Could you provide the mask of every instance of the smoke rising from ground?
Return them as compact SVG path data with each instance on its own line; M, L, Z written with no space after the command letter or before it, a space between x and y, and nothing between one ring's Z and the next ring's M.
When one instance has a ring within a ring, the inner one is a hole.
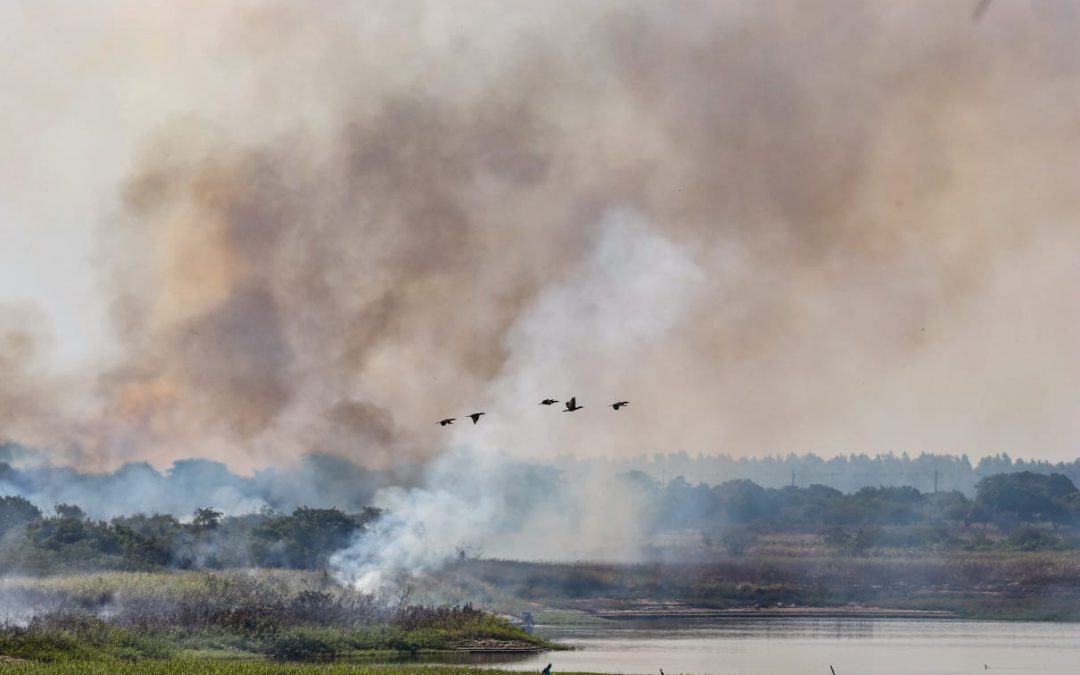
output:
M38 335L22 319L0 319L0 435L51 447L79 466L102 469L141 459L159 466L194 454L244 470L292 461L304 452L339 454L376 468L439 457L450 444L466 447L481 476L493 457L633 455L675 449L753 454L895 449L989 453L1008 449L1058 459L1073 451L1078 435L1077 287L1080 66L1073 3L1037 0L996 5L973 24L971 2L835 2L569 3L321 3L318 8L285 2L116 4L117 11L49 3L22 4L8 42L19 57L2 67L0 84L26 94L4 118L23 136L63 128L88 136L71 104L102 101L123 123L101 128L108 145L80 154L43 143L40 158L20 143L2 170L12 188L0 194L29 223L69 190L99 229L96 260L115 345L79 372L51 372ZM579 396L587 409L571 416L534 406L540 398ZM440 429L435 420L486 408L483 424ZM618 397L633 403L617 415L601 406ZM55 162L74 174L48 173Z

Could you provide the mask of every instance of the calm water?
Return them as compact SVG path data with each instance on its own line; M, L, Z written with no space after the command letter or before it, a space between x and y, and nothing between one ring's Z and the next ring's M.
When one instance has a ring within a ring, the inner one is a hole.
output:
M1042 675L1080 675L1080 624L1026 623L875 619L767 619L691 623L667 621L582 627L538 627L537 633L576 647L576 651L547 653L510 663L502 663L500 667L537 672L550 661L554 672L585 671L608 673L658 673L662 667L667 675L690 673L717 675L830 675L830 663L838 675L872 675L1032 673Z

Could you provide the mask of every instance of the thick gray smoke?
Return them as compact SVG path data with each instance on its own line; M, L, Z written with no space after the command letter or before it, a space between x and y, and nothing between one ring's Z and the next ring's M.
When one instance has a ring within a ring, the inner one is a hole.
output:
M373 502L377 490L391 486L404 487L416 485L422 474L422 466L403 464L390 471L372 471L339 456L325 455L306 455L296 464L285 469L269 467L249 476L239 475L220 462L202 459L178 460L164 470L159 470L142 461L126 464L113 471L100 473L84 472L53 464L49 454L10 444L0 444L0 496L15 495L27 499L48 515L56 504L76 504L91 518L104 520L136 514L168 514L183 519L189 519L197 508L211 507L232 516L270 510L286 514L299 507L336 508L358 513Z
M1080 434L1074 402L1080 394L1080 309L1067 289L1080 285L1078 47L1075 3L1047 0L998 3L973 23L970 0L866 3L859 0L686 2L511 3L184 3L119 3L113 13L88 5L60 15L24 5L15 42L25 58L4 61L0 84L25 96L0 119L24 137L62 117L90 137L97 101L112 101L121 124L101 132L116 144L80 154L45 145L30 167L61 164L80 177L35 189L14 167L31 156L17 143L3 170L20 189L3 197L29 217L92 184L104 191L81 218L100 223L98 259L115 342L108 354L77 372L53 372L38 333L0 320L0 435L53 448L70 462L101 470L139 459L161 466L194 454L244 470L291 462L306 451L346 456L373 468L436 458L432 476L486 476L492 458L629 455L677 449L751 454L893 449L989 453L1005 449L1057 459L1071 453ZM490 519L505 498L487 483L459 480L421 492L385 494L408 529L442 507L470 511L472 537L493 548ZM342 554L347 573L364 579L373 565L422 568L431 558L414 550ZM579 395L587 408L570 416L534 406L540 398ZM487 410L482 424L439 428L436 419ZM601 407L617 397L633 403L618 415ZM573 556L595 551L584 533ZM445 544L419 540L439 557L455 536ZM589 494L574 515L589 523Z
M531 486L505 459L515 451L533 455L550 447L575 447L618 427L623 418L605 407L618 393L622 374L646 359L694 305L704 277L687 250L660 238L632 213L610 213L580 266L540 295L508 332L509 350L515 360L491 386L484 404L490 415L481 426L459 426L455 435L460 445L438 457L428 469L423 487L414 490L392 489L379 493L376 504L391 513L376 531L336 557L333 562L339 574L370 593L398 577L424 573L466 546L496 557L571 560L606 558L633 560L639 556L640 503L630 487L609 471L571 475L556 493L542 480ZM564 413L556 407L539 406L534 392L554 392L570 383L588 412ZM593 372L589 365L603 359L611 370ZM499 439L512 441L514 448L500 449Z
M248 470L313 451L343 454L375 466L437 455L448 439L432 421L485 405L516 413L540 395L582 393L635 399L638 413L567 445L563 431L523 436L515 418L484 431L483 443L538 454L628 454L671 449L748 453L898 449L989 453L1005 449L1061 458L1075 445L1077 311L1062 289L1075 285L1077 52L1073 3L1038 0L1001 4L973 23L971 2L829 2L692 2L665 9L648 2L572 4L321 3L318 10L294 3L198 4L179 13L166 2L79 8L59 16L26 4L17 16L16 53L0 73L16 97L5 128L53 133L43 109L65 115L66 129L97 118L82 82L136 101L108 152L65 156L62 143L40 147L50 165L78 169L82 180L32 190L39 171L11 172L10 211L29 218L65 197L98 185L95 210L81 219L101 222L98 258L116 338L107 356L79 372L54 372L43 330L26 332L20 319L4 320L0 355L3 435L51 447L83 466L105 468L144 458L160 466L197 454ZM656 319L654 347L644 353L634 336L650 319L628 295L653 291L621 278L622 297L598 304L597 321L572 283L614 217L638 222L623 229L688 251L699 280ZM530 315L565 356L529 338Z

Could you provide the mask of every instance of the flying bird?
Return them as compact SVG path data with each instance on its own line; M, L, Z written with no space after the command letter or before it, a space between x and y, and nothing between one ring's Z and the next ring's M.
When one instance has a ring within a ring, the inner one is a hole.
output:
M548 398L546 398L540 402L541 405L549 406L560 401L557 400Z
M573 397L566 402L564 412L572 412L580 409L584 407L576 405L576 397Z
M617 412L620 408L629 404L629 401L619 401L614 403L610 406Z
M452 424L455 420L457 418L446 418L441 420L437 423L441 426L446 426Z
M480 417L487 414L483 412L479 412L468 415L468 417L472 419L473 424L478 423Z

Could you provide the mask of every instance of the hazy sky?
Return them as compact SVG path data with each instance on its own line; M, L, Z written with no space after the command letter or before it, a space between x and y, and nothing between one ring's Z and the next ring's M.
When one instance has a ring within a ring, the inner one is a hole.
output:
M449 443L477 444L533 456L697 451L730 453L924 451L1073 458L1080 437L1080 53L1080 6L1068 0L1001 0L975 22L975 0L635 2L564 3L5 1L0 11L0 435L55 448L72 461L97 468L143 458L159 463L190 455L218 456L243 469L321 449L380 464L436 454ZM578 394L588 407L574 421L534 405L539 398ZM487 409L483 425L440 430L433 420ZM601 406L618 397L634 402L615 419Z
M97 230L117 204L125 172L141 138L166 120L204 106L190 98L192 90L185 87L184 72L199 76L200 62L205 63L204 44L186 38L182 26L186 12L167 3L102 2L98 3L0 1L0 147L4 148L0 176L0 303L34 307L45 313L49 326L50 356L60 366L90 361L109 348L107 312L108 295L102 292L100 270L94 263ZM199 29L186 34L196 38Z

